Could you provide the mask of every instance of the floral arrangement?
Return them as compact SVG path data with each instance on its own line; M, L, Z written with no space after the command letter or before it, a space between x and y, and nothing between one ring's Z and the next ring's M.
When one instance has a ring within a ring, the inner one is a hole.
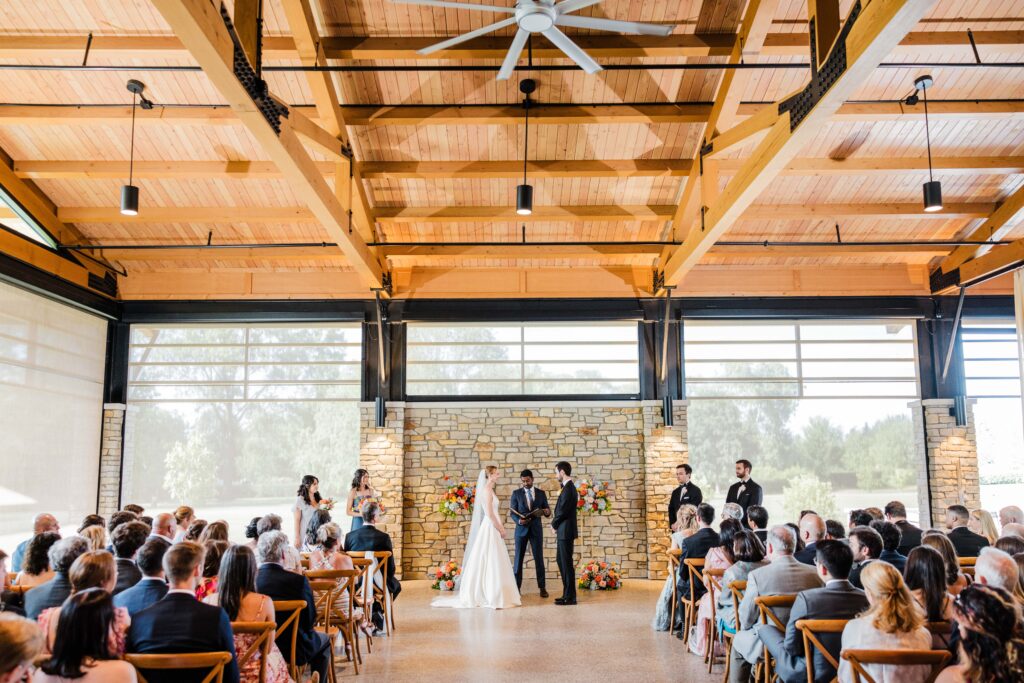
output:
M475 485L465 481L459 481L455 483L449 483L439 506L439 512L447 517L454 519L461 513L472 511L475 500ZM444 476L444 482L451 482L450 476Z
M578 588L590 590L616 590L622 585L622 578L613 564L603 561L592 561L582 567L578 583Z
M607 514L612 508L608 490L609 482L598 482L592 483L582 479L577 485L577 489L579 497L578 505L578 512L584 514Z
M319 508L325 511L329 511L333 510L336 504L335 499L331 498L322 498L319 502Z
M377 504L381 514L385 513L386 509L380 496L363 496L361 497L357 497L353 502L354 511L361 514L363 506L368 502L374 502Z
M435 590L447 591L451 591L455 589L457 578L461 573L461 568L457 562L450 561L441 567L428 569L427 576L433 581L431 588Z

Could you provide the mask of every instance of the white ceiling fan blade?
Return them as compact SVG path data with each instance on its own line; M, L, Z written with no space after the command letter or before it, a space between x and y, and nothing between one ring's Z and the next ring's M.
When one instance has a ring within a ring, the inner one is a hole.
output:
M514 14L515 8L502 7L469 3L454 2L447 0L390 0L396 4L402 4L417 5L440 8L447 8L506 13Z
M497 76L497 80L506 80L510 78L513 73L530 34L523 29L519 29L515 35Z
M428 46L417 51L419 54L426 55L430 54L434 52L446 49L507 26L513 25L517 22L514 17L508 18L438 43Z
M599 3L602 0L562 0L562 2L557 3L555 6L559 12L563 14L576 11Z
M585 17L561 15L556 20L556 25L615 32L637 35L645 35L666 36L672 33L673 27L669 25L662 25L646 23L615 20L593 17Z
M545 37L581 67L587 73L592 74L602 70L602 67L568 37L556 27L552 27L542 32Z

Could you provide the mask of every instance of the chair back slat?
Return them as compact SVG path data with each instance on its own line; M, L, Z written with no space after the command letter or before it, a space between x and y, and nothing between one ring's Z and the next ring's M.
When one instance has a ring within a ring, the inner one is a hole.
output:
M733 622L732 627L735 632L739 632L739 622L738 617L739 611L739 607L742 601L747 585L747 580L735 580L726 585L733 597Z
M801 631L803 641L808 683L814 683L815 679L814 666L814 650L817 650L834 669L838 671L839 661L832 655L821 641L817 634L826 633L836 634L842 632L849 620L845 619L834 619L830 620L816 619L801 619L796 622L795 627Z
M280 612L290 612L289 616L277 627L282 635L290 633L289 637L290 643L289 670L292 678L297 680L298 669L296 659L297 638L301 613L306 607L306 600L288 600L286 601L273 601L275 613Z
M259 651L260 655L259 683L264 683L266 679L266 667L276 626L276 622L245 622L237 621L231 623L233 635L247 634L256 635L256 639L251 643L244 653L236 653L238 665L240 670L246 666Z
M973 567L976 563L978 557L958 557L958 563L961 568L968 567Z
M697 602L696 587L697 583L703 584L703 576L702 574L705 563L705 558L688 558L683 561L687 568L689 576L689 593L690 591L689 601L694 604Z
M787 607L791 608L795 602L796 596L794 593L789 595L781 595L761 596L755 599L755 604L759 610L761 619L761 623L766 624L770 621L785 633L786 625L775 614L773 610L780 607Z
M850 662L855 683L876 683L863 666L869 664L875 664L891 666L918 666L927 665L933 668L925 683L933 683L951 657L950 652L943 650L926 650L904 649L877 650L867 649L851 649L842 651L842 658Z
M123 658L136 669L140 683L147 683L142 671L151 670L211 669L203 679L200 683L222 683L225 664L231 663L232 653L224 652L206 652L202 653L166 654L126 654Z

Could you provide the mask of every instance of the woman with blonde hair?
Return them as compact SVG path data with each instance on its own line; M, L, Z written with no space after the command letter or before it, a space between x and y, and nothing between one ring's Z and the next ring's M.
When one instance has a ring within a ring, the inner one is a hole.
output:
M857 618L847 623L842 635L842 650L868 649L873 650L893 650L904 649L931 650L932 636L926 625L924 612L904 582L898 570L888 563L876 561L866 565L860 576L869 604L868 610ZM929 666L902 666L865 664L864 668L876 683L922 683L928 680L931 670ZM838 676L840 683L849 683L854 680L850 663L844 659L840 664Z
M16 683L27 680L32 675L34 658L40 654L44 641L43 634L37 623L11 613L0 613L0 683Z
M677 550L681 548L684 540L698 531L697 516L697 507L685 503L678 508L673 532L670 538L670 550ZM668 631L674 589L672 575L667 577L656 607L656 611L652 623L652 628L657 631Z
M80 535L84 537L89 542L89 551L105 550L108 544L106 531L103 526L95 525L91 525L81 530Z
M968 523L969 530L986 538L991 545L995 543L999 536L993 517L988 511L981 509L975 509L970 512Z

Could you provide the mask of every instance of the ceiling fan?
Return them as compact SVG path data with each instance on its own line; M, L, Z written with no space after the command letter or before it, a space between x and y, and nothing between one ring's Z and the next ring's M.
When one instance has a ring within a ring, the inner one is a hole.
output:
M599 64L557 27L561 26L619 32L629 34L667 36L674 30L672 26L590 17L571 16L570 13L599 3L602 0L563 0L557 3L553 0L518 0L514 7L506 7L439 0L391 0L396 3L511 14L511 17L421 49L417 52L424 55L446 49L502 28L517 25L518 29L498 74L498 80L505 80L510 78L530 35L536 33L541 34L584 70L592 74L602 70Z

